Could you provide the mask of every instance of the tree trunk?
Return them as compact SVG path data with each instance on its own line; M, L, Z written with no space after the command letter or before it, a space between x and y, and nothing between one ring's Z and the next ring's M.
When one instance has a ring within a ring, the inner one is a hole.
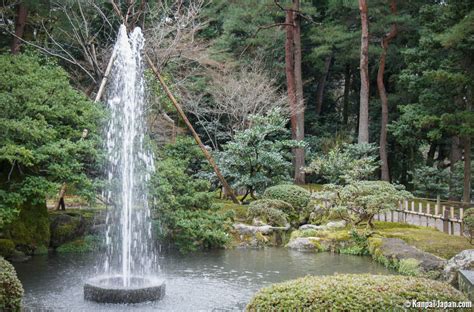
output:
M27 19L27 9L24 3L20 2L16 7L17 11L16 13L15 24L15 35L13 38L11 46L11 53L13 54L17 54L20 52L21 40L20 38L23 38L24 32L25 27Z
M453 182L454 171L456 163L460 161L462 158L462 150L460 144L460 140L459 136L453 136L451 139L451 148L449 157L450 159L450 167L449 188L449 199L452 200L458 200L459 198L459 194L457 194L453 193L453 186L454 180Z
M471 198L471 138L469 137L465 137L464 140L464 176L463 197L463 201L467 206L470 202Z
M426 166L433 166L434 162L434 157L436 152L437 146L437 144L435 143L431 143L428 151L426 163Z
M171 92L158 71L151 60L147 53L145 55L146 59L150 67L163 88L168 97L171 101L188 128L192 134L196 142L201 149L204 155L213 168L213 169L216 174L222 185L228 192L233 202L240 205L240 202L236 196L233 190L227 182L217 165L214 159L202 142L199 136L190 122L179 104Z
M303 91L302 68L301 38L300 16L298 14L300 7L299 0L293 0L293 12L291 12L294 27L292 27L293 34L294 54L294 78L295 82L297 110L296 115L296 119L295 140L300 141L304 141L304 106ZM303 148L294 148L295 163L294 161L295 169L294 180L296 184L305 184L305 173L301 170L305 165L305 154Z
M379 151L381 163L381 180L386 181L390 181L388 160L387 151L387 136L388 114L388 99L384 83L384 74L386 58L389 43L397 34L397 25L393 23L389 32L384 37L381 42L382 52L380 57L377 78L377 85L381 102L382 113L381 114L381 121L380 144ZM396 0L392 0L390 4L391 14L397 14Z
M349 107L349 100L351 84L351 69L349 65L346 65L345 75L344 80L344 84L343 105L343 123L346 127L348 125Z
M360 91L360 100L359 123L358 143L369 143L369 133L368 129L369 121L369 83L368 60L369 35L368 26L368 13L367 0L359 0L359 6L361 21L362 30L361 35L360 65L361 86Z
M316 94L316 111L317 115L320 115L322 111L323 100L324 96L324 92L325 86L329 72L330 66L332 59L333 56L332 53L326 57L324 65L324 69L321 77L319 80L317 89Z

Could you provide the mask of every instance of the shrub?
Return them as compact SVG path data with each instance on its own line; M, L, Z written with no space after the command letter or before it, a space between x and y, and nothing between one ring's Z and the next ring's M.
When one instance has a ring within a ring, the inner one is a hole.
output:
M152 214L154 230L159 240L175 245L182 253L201 249L222 247L229 242L230 237L227 233L231 225L232 210L224 214L216 211L217 205L213 204L214 193L210 192L210 182L200 178L207 170L203 153L192 139L181 137L173 144L168 144L158 151L159 159L156 163L157 169L151 180L150 193L154 198Z
M23 288L20 281L17 277L14 267L7 261L0 256L0 311L20 311L21 307L21 299L23 295Z
M470 242L471 243L472 243L474 236L474 208L470 208L466 210L464 214L463 220L465 227L465 231L468 235Z
M0 256L8 257L12 255L14 255L13 254L15 250L15 245L13 241L9 239L0 239Z
M403 275L416 276L420 275L420 265L419 267L420 262L416 259L412 258L407 258L409 259L403 259L399 261L398 266L398 272Z
M404 303L408 301L430 301L434 300L447 301L467 301L466 297L450 285L440 282L422 278L392 275L346 274L342 275L316 277L310 276L277 284L261 289L251 300L245 310L250 311L323 311L327 310L344 311L371 311L405 310Z
M171 238L180 252L184 253L201 249L205 249L220 248L224 246L229 242L231 238L228 232L231 228L231 213L222 214L216 211L208 210L189 210L179 209L167 216L166 225L164 228L158 225L154 228L160 229L166 231L158 234L165 234L167 238Z
M292 211L292 207L288 204L282 201L276 200L258 200L251 203L248 209L247 214L248 219L259 218L263 221L269 224L276 226L286 226L288 223L288 215L279 208L283 208L287 211Z
M103 246L104 242L100 237L93 235L88 235L83 238L75 240L71 242L66 243L58 247L56 251L60 253L85 253L100 250Z
M396 186L384 181L354 181L346 186L332 185L325 185L325 190L332 192L333 194L329 199L331 202L331 210L336 212L353 225L357 225L363 222L367 222L367 226L373 227L372 220L375 215L385 211L397 209L399 201L413 197L410 193L403 190Z
M299 186L295 185L278 185L267 188L264 193L263 198L270 199L275 199L284 201L288 203L295 209L299 212L306 208L310 201L311 197L310 192L303 188Z

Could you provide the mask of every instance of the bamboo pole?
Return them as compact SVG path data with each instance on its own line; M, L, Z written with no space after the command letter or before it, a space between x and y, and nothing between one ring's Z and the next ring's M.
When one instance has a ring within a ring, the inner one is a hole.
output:
M234 192L220 171L211 154L207 150L201 140L199 136L188 119L186 115L164 81L158 70L154 65L149 56L145 52L145 56L150 67L163 88L168 97L171 101L176 109L188 128L191 132L195 140L203 152L206 158L209 162L213 168L217 176L225 190L227 191L231 198L234 203L239 204L241 203L237 198Z
M113 62L115 58L115 48L109 60L109 61L105 72L100 85L94 101L95 102L101 101L100 100L105 89L105 86L107 82L112 68Z

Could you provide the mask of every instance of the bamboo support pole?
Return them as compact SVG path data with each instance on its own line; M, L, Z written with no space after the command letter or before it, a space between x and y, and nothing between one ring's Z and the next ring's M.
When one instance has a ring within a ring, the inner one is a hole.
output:
M234 203L241 204L234 192L220 171L212 156L206 148L202 142L199 136L185 114L180 105L167 86L158 70L153 63L148 55L149 54L145 54L146 59L150 67L163 88L168 97L171 101L176 109L188 128L191 132L195 140L203 152L206 158L209 162L213 168L217 176L225 190L227 191L231 198Z

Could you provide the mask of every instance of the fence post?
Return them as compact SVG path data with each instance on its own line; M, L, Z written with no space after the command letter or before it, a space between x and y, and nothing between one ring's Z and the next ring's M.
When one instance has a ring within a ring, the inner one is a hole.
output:
M459 218L460 222L460 235L463 236L464 236L464 225L463 216L464 214L463 207L461 207L460 210Z
M446 208L445 210L445 206L443 206L443 213L442 217L443 223L443 232L450 234L449 233L449 212Z

